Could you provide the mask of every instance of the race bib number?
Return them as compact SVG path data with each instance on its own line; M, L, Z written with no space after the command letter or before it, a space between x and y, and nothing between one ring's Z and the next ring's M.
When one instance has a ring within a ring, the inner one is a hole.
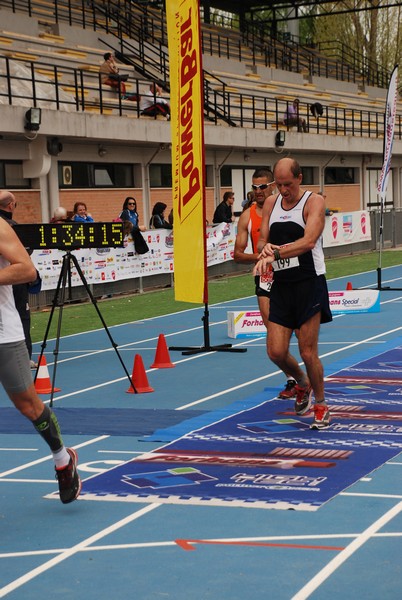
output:
M259 276L259 287L263 290L264 290L268 292L271 290L273 279L273 272L274 271L270 270L265 273Z
M274 270L277 271L282 271L290 268L294 268L299 267L299 261L298 257L295 257L291 258L281 259L277 261L274 261L272 265Z

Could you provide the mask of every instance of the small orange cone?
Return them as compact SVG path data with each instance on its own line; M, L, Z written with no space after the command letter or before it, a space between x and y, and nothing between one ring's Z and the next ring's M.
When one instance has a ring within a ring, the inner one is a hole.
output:
M61 391L60 388L52 388L52 386L49 375L46 359L43 354L39 359L39 366L35 383L35 388L38 394L47 394Z
M159 336L154 362L151 366L151 368L172 368L176 366L171 362L166 342L165 337L162 333Z
M351 282L348 282L346 288L347 291L353 290L353 287Z
M133 370L131 379L135 388L138 393L153 392L154 390L151 386L150 388L144 366L143 361L140 355L136 354L135 356ZM136 393L132 385L125 393Z

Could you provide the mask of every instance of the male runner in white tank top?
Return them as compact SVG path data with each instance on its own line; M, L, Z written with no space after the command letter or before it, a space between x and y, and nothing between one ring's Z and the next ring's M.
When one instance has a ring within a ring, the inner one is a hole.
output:
M81 484L77 469L77 455L74 449L66 448L63 444L58 423L55 414L42 401L37 394L31 375L30 362L20 318L15 306L12 288L13 284L28 283L36 279L37 275L36 270L28 254L12 228L5 220L0 219L0 381L12 402L21 413L32 422L35 428L49 446L53 456L61 501L66 504L76 499L80 492Z
M320 195L301 189L302 175L299 163L291 158L283 158L274 165L274 176L279 195L269 197L264 205L258 249L261 253L254 269L255 274L264 274L271 263L275 272L271 289L268 338L268 356L281 369L294 377L297 382L296 390L295 413L300 416L306 414L311 408L313 391L315 398L313 429L323 429L330 425L330 414L325 401L323 367L318 355L318 339L320 324L332 320L325 274L325 265L322 244L322 236L325 220L325 202ZM299 329L298 341L300 354L305 365L307 374L300 368L297 361L289 352L291 333Z
M254 263L258 260L259 253L257 250L257 245L259 240L263 206L267 197L271 195L276 187L274 181L272 171L266 168L257 168L252 177L252 186L254 197L254 204L243 211L237 224L237 232L234 249L234 260L239 263ZM268 272L266 277L255 276L255 289L260 313L264 324L268 331L269 302L270 292L272 281L272 272ZM285 387L278 394L278 398L289 399L295 396L296 392L295 388L296 382L292 377L287 377L287 381ZM251 242L251 253L245 251L248 245L249 237Z

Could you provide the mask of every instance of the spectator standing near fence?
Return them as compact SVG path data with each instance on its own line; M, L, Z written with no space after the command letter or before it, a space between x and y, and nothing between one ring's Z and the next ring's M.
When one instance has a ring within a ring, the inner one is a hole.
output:
M234 203L235 193L228 191L224 193L223 199L220 204L216 208L213 217L213 224L226 223L230 223L234 221L232 209Z
M135 198L131 197L127 197L123 204L122 211L118 217L123 221L128 221L132 224L132 228L137 229L141 231L145 231L147 227L139 225L139 215L137 209L137 203Z
M291 158L283 158L274 165L274 178L279 194L270 196L264 204L258 249L261 253L254 269L254 274L264 275L273 264L274 278L271 290L268 329L268 356L280 369L289 374L297 381L296 390L295 412L299 417L310 411L313 391L315 397L313 429L323 429L330 425L330 413L325 400L323 367L318 355L318 340L320 323L332 321L326 280L322 237L325 221L325 204L322 196L301 188L302 174L299 163ZM307 372L301 369L296 358L291 355L289 350L291 334L297 329L300 354Z
M170 224L165 218L164 213L167 207L166 203L158 202L153 206L152 215L150 221L150 229L173 229L173 225Z

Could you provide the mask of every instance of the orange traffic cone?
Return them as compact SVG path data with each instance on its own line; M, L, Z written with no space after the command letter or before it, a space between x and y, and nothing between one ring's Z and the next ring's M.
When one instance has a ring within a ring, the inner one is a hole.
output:
M172 368L176 366L171 362L166 342L165 337L162 333L159 336L154 362L151 366L151 368Z
M351 282L348 282L346 288L347 291L353 290L353 287Z
M135 390L132 385L130 387L125 393L135 393L136 389L137 393L153 392L154 390L149 384L142 359L140 355L136 354L135 356L133 370L131 379L135 388Z
M46 359L44 355L42 355L39 360L39 366L37 374L35 381L35 388L38 394L46 394L50 393L59 392L60 388L52 388L52 386L49 375Z

